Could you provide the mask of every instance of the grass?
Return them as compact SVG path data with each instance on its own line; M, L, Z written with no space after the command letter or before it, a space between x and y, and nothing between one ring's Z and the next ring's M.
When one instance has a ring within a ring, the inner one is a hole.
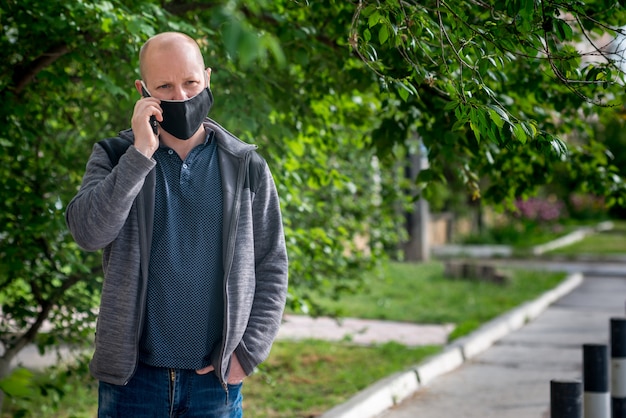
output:
M307 340L298 342L277 341L268 360L264 363L260 372L247 379L244 388L244 409L246 417L259 418L275 418L316 417L332 407L345 401L350 397L371 384L395 371L402 370L441 350L435 346L411 348L395 343L389 343L372 347L357 346L347 343L333 343L317 340Z
M435 262L421 264L399 263L390 263L383 279L369 278L366 282L364 291L353 295L342 297L339 302L327 301L321 305L339 311L341 316L435 324L453 323L458 327L452 337L457 337L474 329L485 322L557 285L565 277L562 273L513 270L504 271L510 278L506 286L484 281L466 280L452 280L444 277L443 264Z
M247 379L244 389L244 405L246 417L253 418L259 417L276 418L315 417L348 399L377 380L418 363L442 349L436 346L410 348L394 343L368 347L354 345L348 341L337 343L315 340L276 342L268 359L256 374ZM345 316L425 323L454 323L457 327L450 338L455 338L468 333L494 317L509 310L555 286L563 279L564 274L533 271L506 270L511 280L505 285L469 280L451 280L443 277L443 264L436 262L418 264L390 263L383 278L371 276L365 277L365 291L344 297L340 301L322 300L328 308L336 309ZM78 370L72 369L69 375L56 368L36 375L37 392L30 397L6 398L2 418L19 417L84 418L95 416L97 397L95 382L87 377L83 364ZM626 223L617 223L614 231L593 235L574 245L558 251L563 254L626 254Z
M578 242L562 248L550 252L551 255L578 256L582 254L586 255L590 255L603 257L617 255L626 255L626 221L613 222L614 226L611 230L596 233L588 236L584 239Z

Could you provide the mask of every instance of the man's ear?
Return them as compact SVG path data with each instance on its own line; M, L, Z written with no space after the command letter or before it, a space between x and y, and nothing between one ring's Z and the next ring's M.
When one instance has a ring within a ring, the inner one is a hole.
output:
M210 87L210 81L212 69L209 67L207 67L205 71L206 77L207 87L211 88Z
M141 96L143 96L142 89L141 80L135 80L135 87L138 92Z

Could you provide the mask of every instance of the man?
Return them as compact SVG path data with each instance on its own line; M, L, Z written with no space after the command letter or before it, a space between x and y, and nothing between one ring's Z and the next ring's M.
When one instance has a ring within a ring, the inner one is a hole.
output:
M282 318L287 288L287 258L277 191L267 164L255 151L256 147L242 142L206 116L214 100L210 88L210 69L205 69L199 46L193 39L181 33L165 32L148 39L139 53L141 80L134 81L136 89L143 97L136 102L129 129L121 132L116 140L128 147L115 163L100 143L94 145L80 189L67 207L66 222L78 245L89 251L103 249L104 278L91 372L99 381L99 417L242 417L241 383L268 355Z

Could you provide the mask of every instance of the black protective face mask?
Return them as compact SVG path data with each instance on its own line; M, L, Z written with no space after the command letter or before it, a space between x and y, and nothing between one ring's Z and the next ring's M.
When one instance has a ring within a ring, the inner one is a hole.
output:
M209 87L207 87L194 97L186 100L161 100L160 104L162 111L163 121L159 123L163 129L177 138L183 140L189 139L199 128L212 107L213 101L213 97ZM150 96L142 82L143 94L148 97Z

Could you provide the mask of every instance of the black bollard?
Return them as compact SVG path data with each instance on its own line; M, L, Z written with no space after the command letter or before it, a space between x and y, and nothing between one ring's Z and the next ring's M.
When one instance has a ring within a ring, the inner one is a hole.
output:
M551 412L550 418L582 418L582 382L574 380L572 381L562 380L550 380Z
M611 318L610 323L611 357L611 396L612 418L621 418L626 417L626 318Z
M583 408L585 417L602 418L610 418L611 414L611 402L609 388L608 346L604 344L584 344L583 347Z

